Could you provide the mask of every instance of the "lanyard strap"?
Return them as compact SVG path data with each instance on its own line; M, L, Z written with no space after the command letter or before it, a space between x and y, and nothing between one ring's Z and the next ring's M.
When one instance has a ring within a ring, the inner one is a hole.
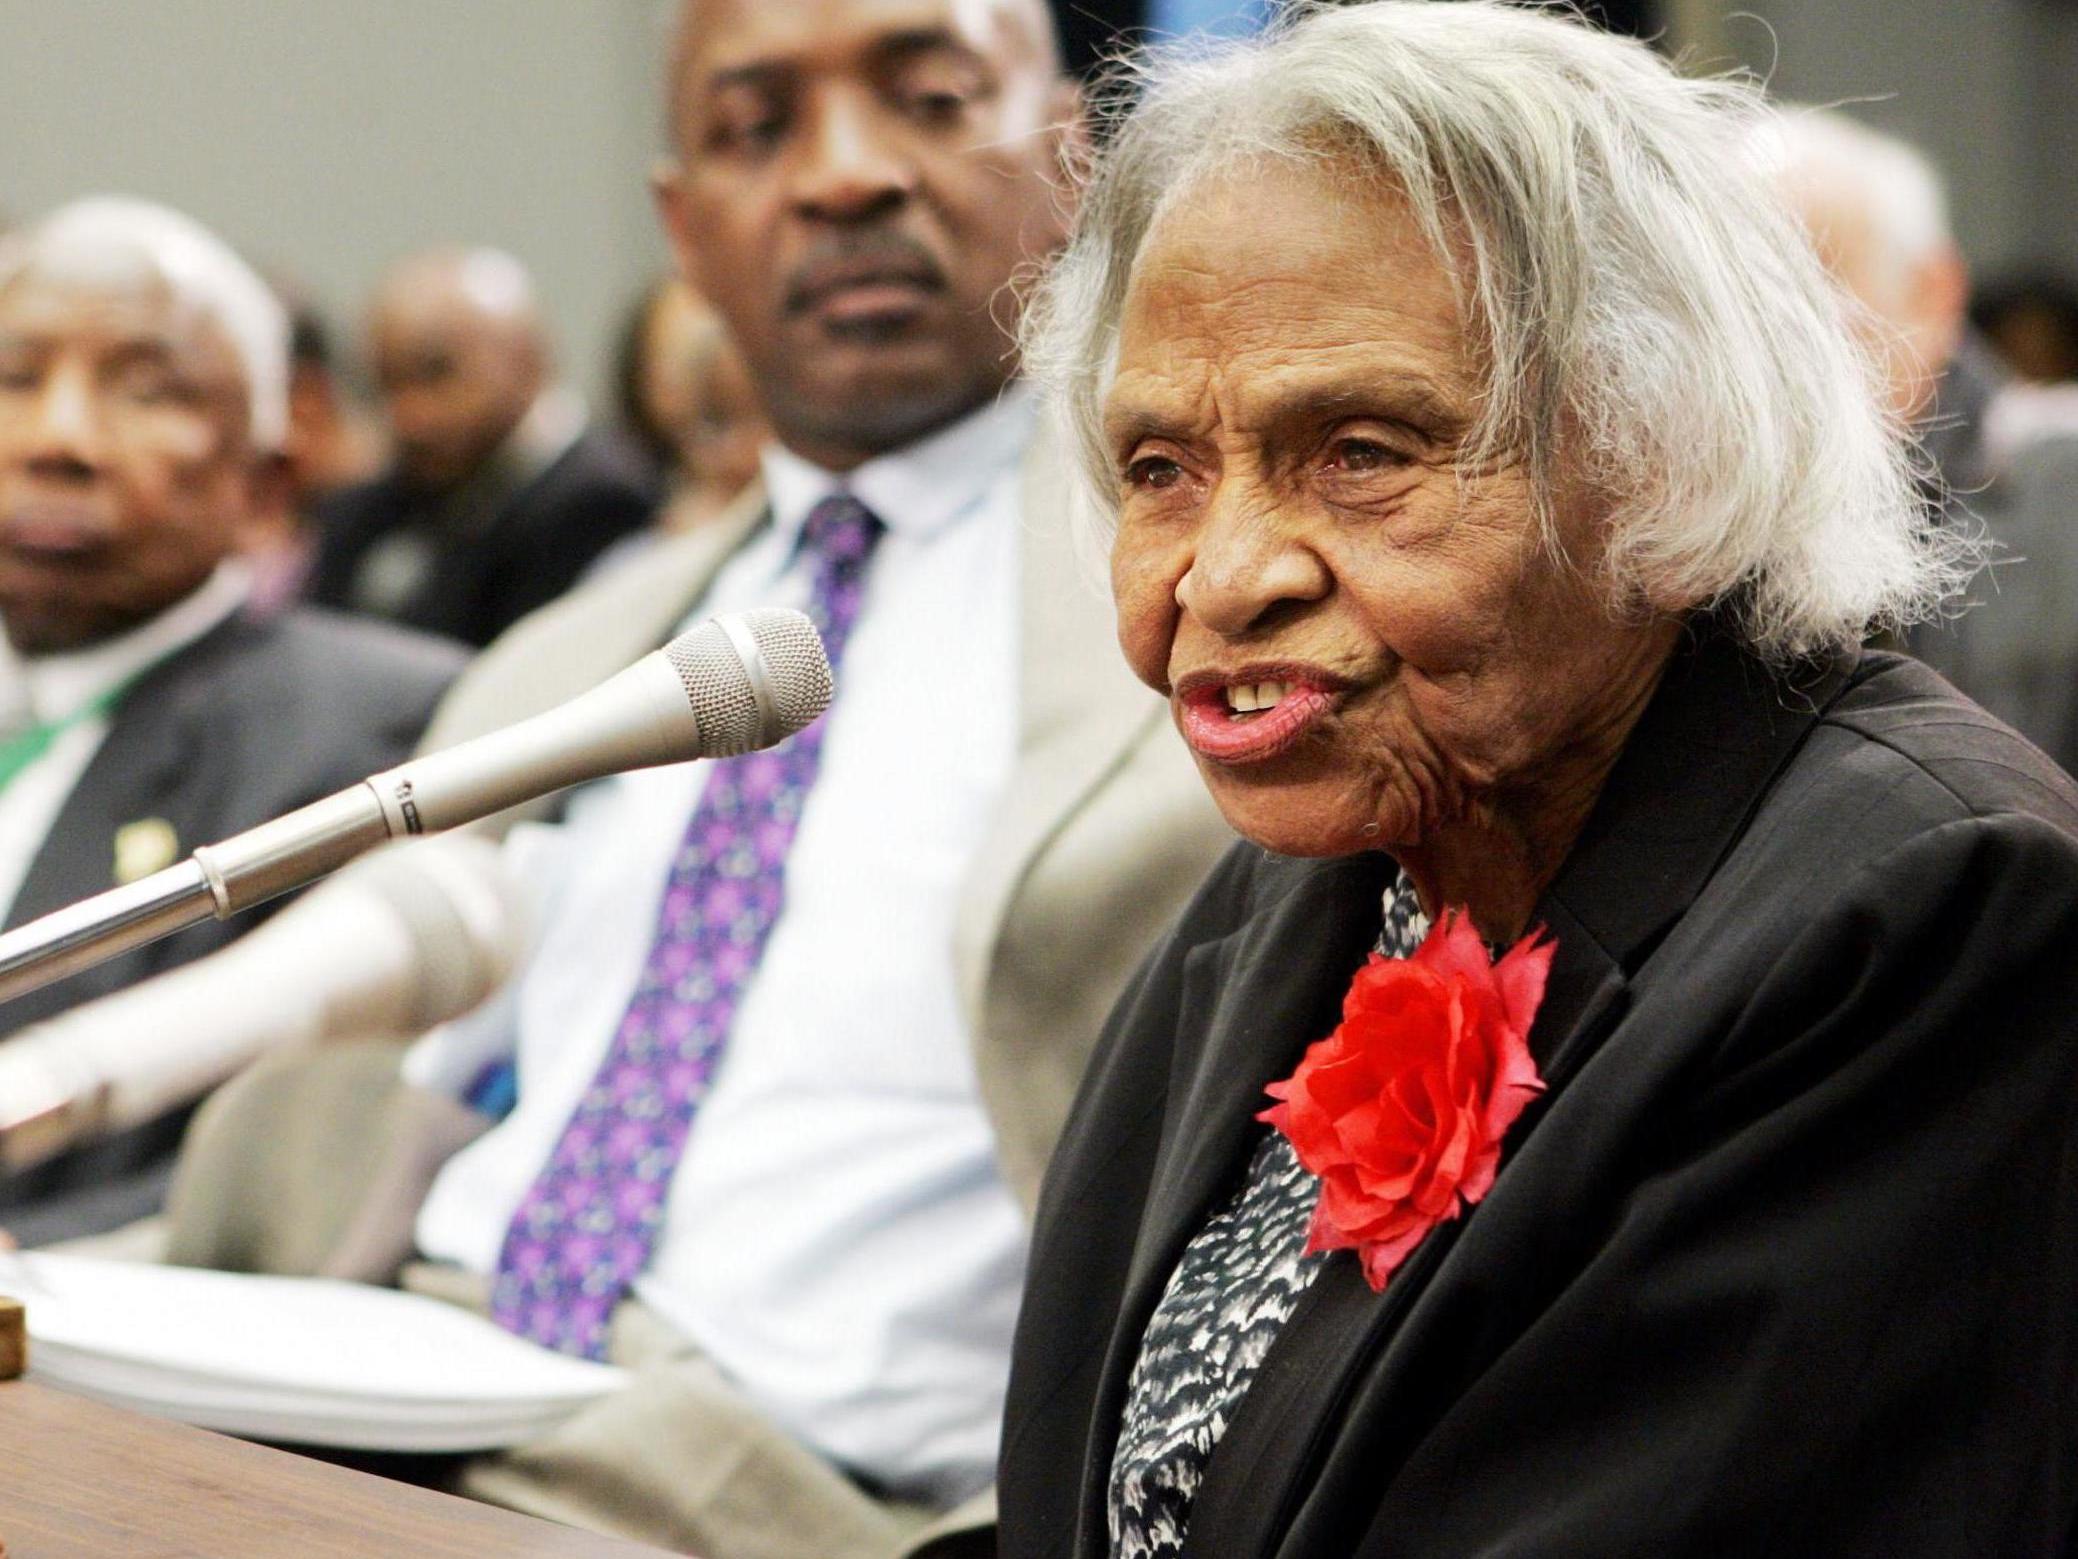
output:
M4 790L21 773L45 755L59 739L74 728L109 715L138 680L158 664L156 660L86 702L63 719L39 724L0 742L0 790Z

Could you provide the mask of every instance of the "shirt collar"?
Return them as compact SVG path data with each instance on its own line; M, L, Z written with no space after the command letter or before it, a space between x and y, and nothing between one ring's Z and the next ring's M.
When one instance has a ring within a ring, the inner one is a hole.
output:
M240 609L251 591L251 571L242 561L226 560L197 590L142 624L112 638L83 649L26 658L16 656L0 638L0 653L5 655L8 676L32 721L50 723L65 720L93 701L208 633Z
M837 492L854 494L893 534L926 537L975 512L1002 473L1015 465L1032 435L1036 413L1032 391L1020 383L1007 388L998 398L951 425L905 447L871 459L848 473L832 474L776 444L767 446L760 456L774 528L790 551L815 505Z

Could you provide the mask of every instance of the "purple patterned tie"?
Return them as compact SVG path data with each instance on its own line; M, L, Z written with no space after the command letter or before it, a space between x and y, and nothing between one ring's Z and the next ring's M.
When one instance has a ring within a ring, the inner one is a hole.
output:
M784 863L817 771L826 718L777 747L715 762L673 863L653 942L630 1004L595 1077L508 1228L492 1283L492 1313L501 1325L546 1346L594 1358L604 1358L610 1314L650 1258L693 1113L709 1087L744 992L782 909ZM821 501L806 519L801 546L815 561L808 611L835 667L860 605L866 567L882 526L857 499L841 494Z

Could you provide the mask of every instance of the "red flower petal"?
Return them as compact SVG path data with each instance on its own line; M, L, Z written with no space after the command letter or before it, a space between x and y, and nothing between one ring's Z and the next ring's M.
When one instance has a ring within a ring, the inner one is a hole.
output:
M1488 1193L1499 1171L1502 1138L1542 1086L1527 1038L1544 990L1554 946L1534 934L1493 963L1466 915L1447 911L1410 959L1373 958L1357 973L1343 1003L1343 1020L1328 1037L1309 1046L1292 1076L1266 1087L1275 1104L1257 1116L1285 1135L1321 1188L1308 1230L1308 1253L1356 1247L1368 1282L1378 1289L1434 1224L1457 1216Z

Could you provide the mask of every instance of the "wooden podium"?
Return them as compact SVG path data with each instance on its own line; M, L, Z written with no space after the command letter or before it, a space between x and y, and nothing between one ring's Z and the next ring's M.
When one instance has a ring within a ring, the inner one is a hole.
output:
M447 1559L658 1559L660 1550L594 1535L177 1424L134 1415L26 1380L0 1382L0 1552L8 1559L114 1559L368 1559L372 1554Z

